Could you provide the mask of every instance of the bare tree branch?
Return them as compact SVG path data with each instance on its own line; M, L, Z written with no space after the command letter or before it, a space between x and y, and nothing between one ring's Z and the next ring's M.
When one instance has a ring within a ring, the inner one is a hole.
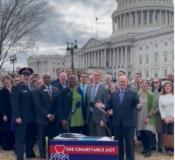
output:
M49 9L48 1L46 0L0 0L0 70L2 66L5 63L8 56L12 49L16 47L20 50L29 49L25 46L32 47L29 45L25 45L25 44L29 43L29 38L26 37L32 37L37 29L41 26L42 23L46 20L49 13ZM20 42L24 43L24 45L21 45L21 48L17 45L21 43Z

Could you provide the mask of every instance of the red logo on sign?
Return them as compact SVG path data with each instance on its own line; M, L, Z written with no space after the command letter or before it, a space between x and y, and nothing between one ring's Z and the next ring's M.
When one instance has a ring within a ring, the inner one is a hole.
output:
M55 148L56 153L65 153L65 146L63 145L56 145Z

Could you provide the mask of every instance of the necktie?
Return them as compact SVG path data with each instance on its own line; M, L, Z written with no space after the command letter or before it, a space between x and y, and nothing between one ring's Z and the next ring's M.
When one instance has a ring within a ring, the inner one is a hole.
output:
M49 96L51 97L52 92L50 87L46 88L48 89Z
M97 84L93 85L91 92L91 101L93 102L95 100L96 90L96 85Z
M25 86L29 89L27 90L31 91L31 87L30 84L25 84Z
M82 86L83 98L85 101L86 89L84 83Z
M123 99L123 98L125 91L123 90L121 90L119 95L120 97L120 102L122 105Z

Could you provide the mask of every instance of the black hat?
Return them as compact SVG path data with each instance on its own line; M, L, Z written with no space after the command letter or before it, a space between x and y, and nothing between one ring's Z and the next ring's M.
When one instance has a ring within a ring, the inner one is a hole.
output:
M33 69L29 67L23 67L25 68L21 68L19 71L19 74L22 75L29 75L33 74Z

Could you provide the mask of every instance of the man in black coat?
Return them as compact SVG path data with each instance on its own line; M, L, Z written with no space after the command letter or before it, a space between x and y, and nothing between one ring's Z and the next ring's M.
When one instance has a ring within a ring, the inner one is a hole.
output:
M134 160L134 136L136 124L135 110L137 107L138 102L139 104L139 100L136 92L132 91L127 88L128 80L126 75L123 75L119 77L119 90L118 90L114 93L113 93L111 98L109 108L107 109L112 109L113 111L113 113L111 113L111 111L108 113L112 114L112 120L113 128L115 139L119 140L119 160L124 160L124 143L125 141L126 151L126 160Z
M65 72L60 72L59 77L58 75L58 79L54 80L52 83L53 86L57 88L61 91L67 87L67 76Z
M33 94L35 91L34 86L31 85L30 82L33 71L31 68L26 67L19 70L19 74L21 75L22 81L21 83L16 86L13 87L11 92L11 96L12 112L14 117L15 127L15 151L17 158L17 160L24 160L24 153L26 150L26 158L35 158L35 153L34 155L33 147L35 142L35 138L36 132L35 134L36 129L35 122L35 107L34 103Z
M57 132L56 134L56 119L55 121L57 111L59 110L60 104L60 94L58 88L52 86L51 83L51 78L49 74L44 74L43 77L44 84L41 88L37 90L35 98L36 110L36 121L38 128L39 149L40 153L40 158L45 159L46 157L46 148L45 137L48 136L50 140L51 137L52 138L58 134Z

